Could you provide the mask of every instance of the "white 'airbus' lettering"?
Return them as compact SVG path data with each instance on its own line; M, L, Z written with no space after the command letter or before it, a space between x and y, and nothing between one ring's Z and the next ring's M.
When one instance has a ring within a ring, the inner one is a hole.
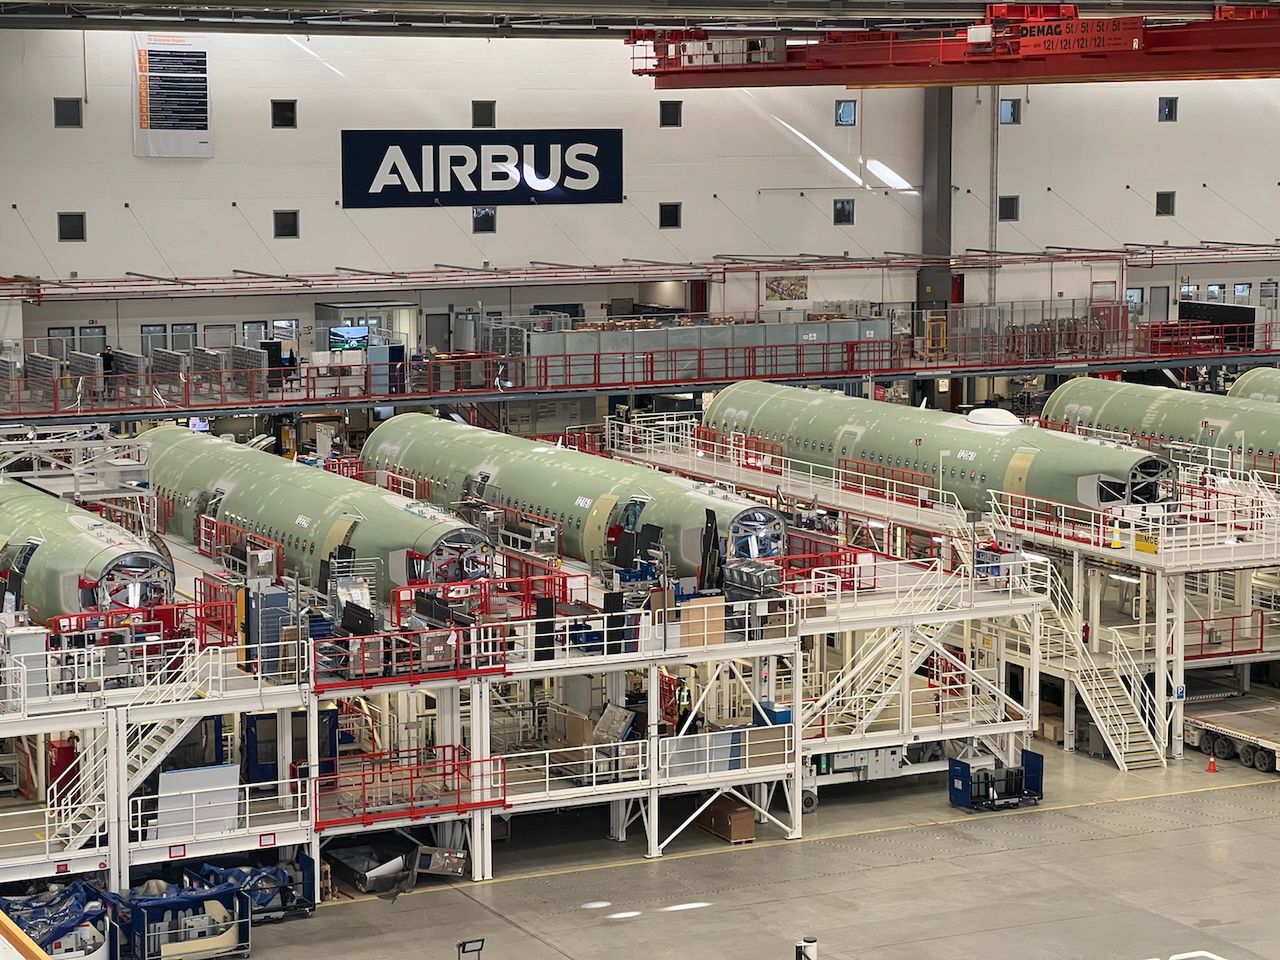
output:
M386 186L402 186L410 192L422 192L403 151L399 146L392 146L386 152L369 191L371 193L380 193ZM424 147L424 155L431 148Z
M510 191L523 184L537 192L546 192L559 188L574 191L590 191L601 183L601 175L596 160L599 150L596 144L579 142L570 145L550 144L545 153L533 144L484 144L478 148L461 145L422 146L420 161L416 169L400 146L388 147L368 190L368 194L379 194L389 187L399 187L409 193L449 192L456 189L466 193ZM539 159L546 167L539 169Z

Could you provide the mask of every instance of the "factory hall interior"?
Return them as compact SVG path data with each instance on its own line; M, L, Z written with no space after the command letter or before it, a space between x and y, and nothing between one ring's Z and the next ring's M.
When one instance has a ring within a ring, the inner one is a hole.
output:
M0 2L0 960L1245 960L1280 960L1280 4L1137 0L1027 4L932 0L541 0L32 2Z

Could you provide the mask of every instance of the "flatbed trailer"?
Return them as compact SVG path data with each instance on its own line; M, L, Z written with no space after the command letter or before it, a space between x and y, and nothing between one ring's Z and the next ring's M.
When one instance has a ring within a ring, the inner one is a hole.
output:
M1277 768L1277 756L1280 752L1280 700L1258 695L1239 695L1225 698L1209 698L1187 702L1184 709L1184 738L1186 743L1197 747L1206 755L1211 753L1221 760L1236 758L1243 764L1264 772L1274 772Z

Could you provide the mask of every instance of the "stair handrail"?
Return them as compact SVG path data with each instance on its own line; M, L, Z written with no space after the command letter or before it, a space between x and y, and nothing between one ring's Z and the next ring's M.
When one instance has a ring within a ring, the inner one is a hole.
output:
M1120 636L1111 636L1110 641L1113 666L1118 675L1129 680L1130 695L1138 710L1140 719L1157 743L1163 743L1168 732L1168 718L1161 716L1153 693L1145 681L1145 670L1139 665Z

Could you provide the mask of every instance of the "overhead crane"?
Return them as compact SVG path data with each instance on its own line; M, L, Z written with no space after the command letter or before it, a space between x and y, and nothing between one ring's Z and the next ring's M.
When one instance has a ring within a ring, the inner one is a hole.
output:
M654 77L657 89L834 85L857 87L931 87L1177 79L1181 80L1280 77L1280 8L1255 6L1217 6L1212 18L1170 23L1137 16L1088 18L1077 4L988 4L984 19L961 28L884 29L828 32L817 39L794 40L787 34L726 39L703 30L634 30L627 42L635 47L633 72Z

